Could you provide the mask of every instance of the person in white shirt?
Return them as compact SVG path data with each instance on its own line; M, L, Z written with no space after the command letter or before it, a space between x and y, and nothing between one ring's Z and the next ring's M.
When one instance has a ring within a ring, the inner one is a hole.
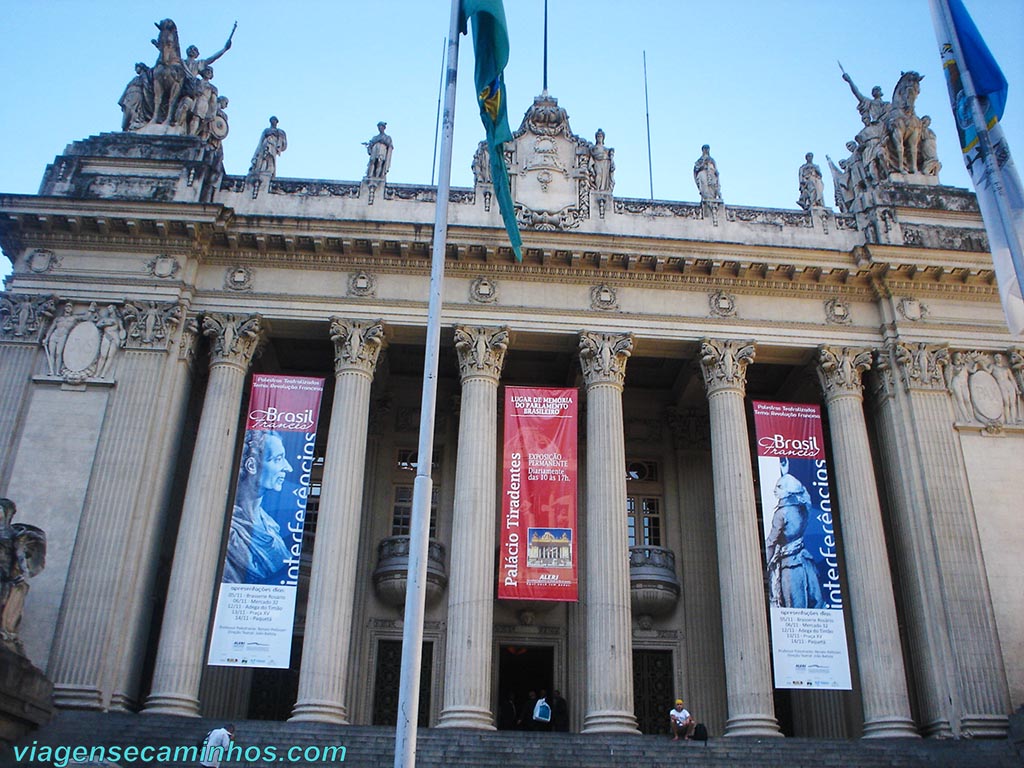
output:
M686 740L690 740L696 724L689 711L685 709L683 700L677 698L674 708L669 711L670 722L673 734L673 741L678 741L681 734Z
M228 724L223 727L214 729L208 734L200 751L199 765L205 768L219 768L221 760L225 758L232 741L235 728L234 724Z

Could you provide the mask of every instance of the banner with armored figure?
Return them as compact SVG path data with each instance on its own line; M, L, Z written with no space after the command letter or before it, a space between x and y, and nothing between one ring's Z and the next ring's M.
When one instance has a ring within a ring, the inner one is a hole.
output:
M575 601L578 593L577 488L577 427L578 389L507 387L505 391L505 414L501 533L498 597L504 599Z
M283 668L289 665L304 523L324 378L254 375L212 635L208 661L209 665Z
M851 678L843 613L844 601L838 557L838 543L819 406L815 405L754 401L754 412L767 570L775 688L851 690Z

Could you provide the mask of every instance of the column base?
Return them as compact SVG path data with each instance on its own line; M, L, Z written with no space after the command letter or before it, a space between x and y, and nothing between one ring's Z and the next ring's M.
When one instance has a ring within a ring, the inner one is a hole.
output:
M639 733L636 719L632 712L619 710L602 710L585 714L582 733L622 733L635 734Z
M170 693L165 694L157 693L147 697L142 714L157 714L199 718L199 702L196 698Z
M948 720L942 719L938 719L930 722L924 725L921 730L922 734L927 738L944 739L951 739L955 737L951 724Z
M782 737L777 720L773 717L762 715L751 714L734 717L727 720L724 737Z
M913 721L908 718L898 717L890 718L876 718L864 722L862 738L866 739L889 738L921 738Z
M1006 739L1009 729L1009 721L1007 716L976 714L961 717L961 733L964 738Z
M138 709L138 702L133 698L123 693L116 693L111 697L110 708L111 711L126 712L136 712Z
M465 706L445 708L442 712L437 727L442 728L466 728L480 730L496 730L491 710L475 707Z
M91 710L100 711L104 709L101 692L97 687L61 684L54 684L53 695L53 704L60 709L77 710Z
M313 700L296 703L288 722L320 722L343 725L349 725L349 720L347 714L347 708L333 701L318 701Z

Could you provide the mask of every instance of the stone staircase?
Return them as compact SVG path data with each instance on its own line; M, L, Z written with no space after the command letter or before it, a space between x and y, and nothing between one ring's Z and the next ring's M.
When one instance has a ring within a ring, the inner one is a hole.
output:
M707 744L670 741L667 737L594 735L421 729L418 735L417 768L666 768L670 766L775 768L1022 768L1024 758L1013 741L862 740L844 741L787 738L767 739L712 738ZM254 768L275 763L313 768L342 765L351 768L380 768L393 765L394 729L389 727L351 726L260 721L236 722L236 745L242 749L242 757L224 764L226 768ZM17 762L13 749L0 754L0 766L51 766L69 759L65 752L40 761L45 747L96 746L172 747L193 746L221 722L160 716L62 711L47 726L15 744L15 748L36 748ZM176 760L121 760L119 766L193 767L197 764L185 756ZM320 759L324 748L345 746L344 759ZM287 754L288 747L299 747L293 761ZM268 761L268 749L275 750Z

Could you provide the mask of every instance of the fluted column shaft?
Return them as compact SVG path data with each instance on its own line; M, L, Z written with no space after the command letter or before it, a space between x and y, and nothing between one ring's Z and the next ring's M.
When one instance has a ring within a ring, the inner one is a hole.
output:
M451 550L451 576L449 581L444 703L438 727L494 729L491 707L491 673L494 579L494 548L496 521L496 490L497 390L508 338L507 329L456 327L455 334L462 384Z
M239 413L247 370L263 338L263 322L258 315L241 318L229 315L209 315L203 317L203 333L211 338L210 373L191 465L176 544L151 691L146 703L145 713L199 716L199 688L228 498Z
M297 700L290 720L348 724L347 677L352 629L356 563L358 554L371 385L379 353L384 343L384 330L380 321L356 321L332 318L331 337L335 347L335 389L324 469L308 602Z
M836 487L840 511L855 641L859 660L859 673L864 714L863 737L914 737L917 732L910 713L906 677L878 494L875 482L863 405L861 374L870 367L871 350L823 347L819 351L818 374L829 414Z
M711 429L716 528L725 653L728 712L725 736L779 736L773 701L773 687L770 673L760 536L757 527L756 502L744 404L746 366L754 359L754 345L749 342L704 340L701 351L701 365L708 397Z
M633 711L632 638L628 538L626 515L625 455L622 400L625 366L634 344L630 334L601 334L584 332L580 339L580 358L587 390L587 487L586 580L585 584L587 681L583 732L637 732L637 723Z

